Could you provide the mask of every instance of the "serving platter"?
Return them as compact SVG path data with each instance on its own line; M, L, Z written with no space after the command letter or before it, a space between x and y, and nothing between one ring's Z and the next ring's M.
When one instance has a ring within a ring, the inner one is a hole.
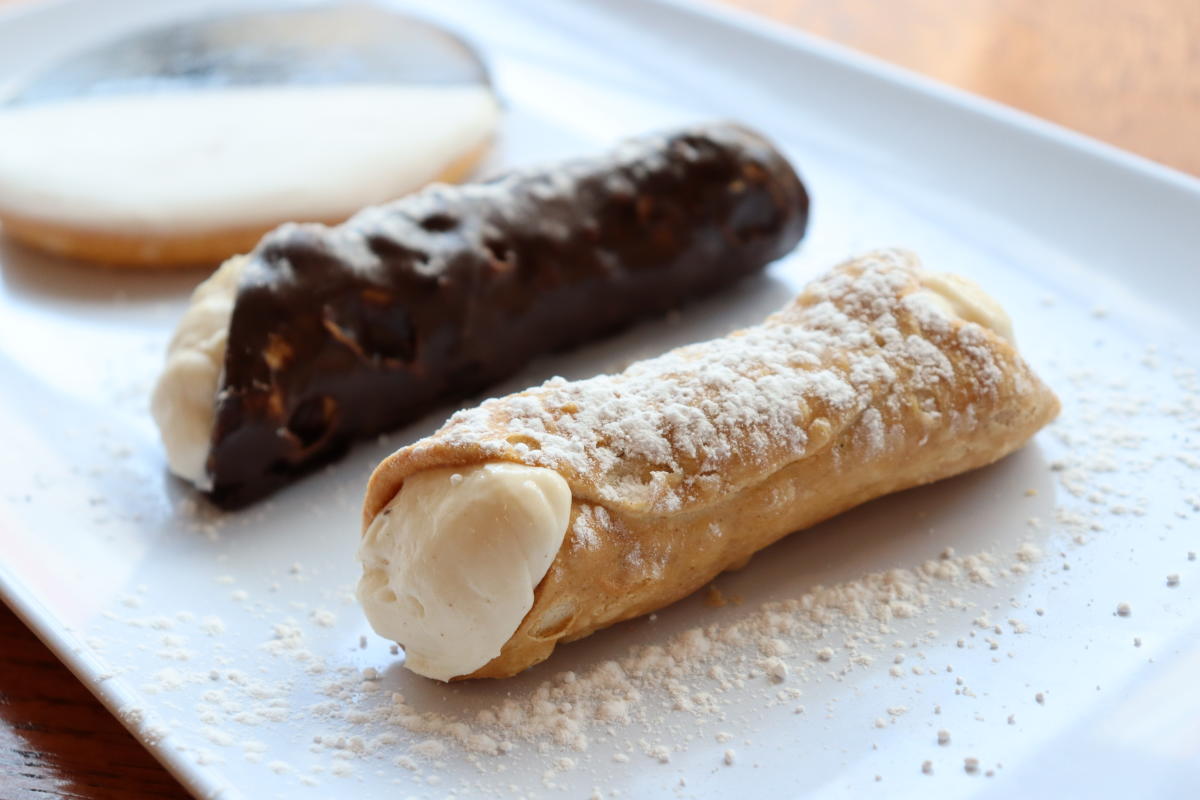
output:
M626 135L712 117L737 118L768 133L800 168L814 200L809 237L796 252L733 290L579 351L541 359L492 392L511 392L553 376L584 377L755 321L784 303L811 276L853 254L884 245L910 247L931 267L973 277L1009 309L1023 353L1063 399L1063 416L1020 454L974 474L881 500L785 540L695 598L561 649L549 662L511 681L440 686L405 671L391 645L372 634L353 601L360 492L373 465L393 449L435 429L457 406L441 409L246 511L222 515L167 475L146 400L168 337L199 275L102 272L0 244L0 595L197 797L724 796L752 787L765 795L859 796L865 793L958 795L1193 796L1200 779L1200 592L1200 329L1193 310L1200 283L1200 182L1060 129L837 48L715 8L658 0L593 0L569 4L527 1L402 4L469 37L487 58L507 111L500 138L482 173L600 149ZM96 4L68 0L10 12L0 19L0 81L84 41L216 3L137 0ZM546 721L573 714L538 702L591 704L607 661L620 664L632 695L625 715L594 712L570 736ZM781 612L789 618L783 676L764 667L756 636ZM490 722L508 702L528 712L521 726ZM723 651L701 665L696 629ZM847 598L863 599L871 613L857 619Z

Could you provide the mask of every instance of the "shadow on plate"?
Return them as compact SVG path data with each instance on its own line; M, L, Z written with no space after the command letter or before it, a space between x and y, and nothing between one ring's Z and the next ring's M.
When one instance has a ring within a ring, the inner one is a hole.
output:
M109 305L116 299L126 302L146 302L178 299L185 296L212 271L206 268L161 270L141 268L119 268L85 263L44 253L14 241L0 233L0 279L6 292L19 301L34 304L52 303L65 300L86 304Z

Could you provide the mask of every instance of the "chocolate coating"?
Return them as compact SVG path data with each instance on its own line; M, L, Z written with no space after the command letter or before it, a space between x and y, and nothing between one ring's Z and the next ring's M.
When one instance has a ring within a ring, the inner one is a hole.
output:
M263 238L242 274L231 322L208 463L214 501L229 508L245 505L344 452L354 440L401 427L439 404L466 397L515 372L537 354L569 348L728 285L790 251L804 235L808 214L808 193L787 160L758 134L731 124L713 124L624 142L610 154L512 173L482 185L436 185L390 204L365 210L342 225L287 224Z

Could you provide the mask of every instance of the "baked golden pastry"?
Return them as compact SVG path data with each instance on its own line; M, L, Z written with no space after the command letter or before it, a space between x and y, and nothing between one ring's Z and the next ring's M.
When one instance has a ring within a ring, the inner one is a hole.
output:
M556 645L675 602L782 537L871 499L989 464L1016 450L1059 413L1059 401L1017 353L1005 312L973 284L955 276L930 274L909 253L888 249L850 260L810 284L792 303L759 325L634 364L622 373L573 382L560 379L457 413L436 433L389 456L374 472L365 495L360 599L376 631L406 645L406 661L412 669L439 679L510 676L548 657Z

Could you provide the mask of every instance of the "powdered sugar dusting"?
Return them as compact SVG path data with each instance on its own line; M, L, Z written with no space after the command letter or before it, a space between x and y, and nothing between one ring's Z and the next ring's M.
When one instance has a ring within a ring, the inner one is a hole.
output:
M799 686L827 675L842 676L870 666L876 653L891 651L893 624L927 612L960 606L959 592L972 584L983 584L979 567L986 565L1000 575L1021 558L1016 554L1000 559L989 554L933 559L914 569L894 569L831 586L818 586L794 599L769 603L740 619L687 629L660 644L638 646L580 672L566 671L475 713L455 714L393 692L387 701L360 711L354 702L364 688L360 674L343 669L321 691L335 702L321 705L320 712L327 719L439 737L413 745L411 752L426 754L440 742L449 742L469 753L501 756L523 744L548 754L547 746L581 754L610 744L614 726L631 731L624 735L655 762L668 763L673 748L669 743L636 737L668 726L673 713L718 723L739 712L747 686L779 686L770 705L792 702L804 693ZM906 706L890 706L885 711L893 720L909 710Z
M605 507L586 504L581 504L572 527L570 543L571 548L578 547L589 550L599 547L601 543L601 531L610 527L609 515Z
M758 326L631 365L622 373L573 382L556 377L535 390L482 404L453 416L437 437L441 443L483 444L484 455L502 456L512 448L524 462L586 477L606 503L662 512L678 511L688 502L712 497L742 480L804 457L830 440L808 441L814 424L828 433L849 428L874 452L884 451L893 432L886 431L879 408L897 408L907 394L918 394L957 377L942 347L966 347L973 369L959 378L974 384L984 396L994 393L1003 376L990 351L985 330L973 322L955 326L936 306L907 299L921 292L921 271L914 256L902 251L879 251L844 265L809 285L799 300ZM936 425L944 410L926 396L928 421ZM963 429L977 424L972 413L955 416ZM502 419L506 439L495 440L496 420Z

